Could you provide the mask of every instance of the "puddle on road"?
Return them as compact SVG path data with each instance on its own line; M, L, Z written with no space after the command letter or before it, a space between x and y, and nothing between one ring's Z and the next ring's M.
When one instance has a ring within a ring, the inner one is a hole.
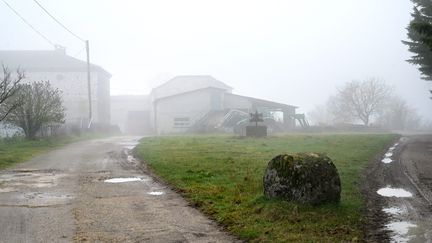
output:
M131 163L135 162L135 158L133 156L129 155L127 157L127 161Z
M147 194L155 196L159 196L164 194L164 192L160 191L151 191L153 192L148 192Z
M9 187L5 187L7 188L0 188L0 193L10 192L14 192L18 190L15 188Z
M131 150L138 145L138 142L135 142L131 141L129 142L121 142L117 144L121 145L124 148Z
M143 181L147 181L137 177L130 177L128 178L113 178L104 180L104 182L109 183L119 183L130 182Z
M393 159L391 158L393 155L393 151L396 147L398 144L399 143L395 143L392 147L390 147L386 153L385 152L384 158L380 161L386 164L394 162L393 161Z
M402 221L400 222L393 222L386 225L387 229L393 232L393 234L391 237L392 242L396 242L400 243L405 242L409 242L413 237L408 234L410 229L415 228L418 226L416 225L406 221Z
M18 191L18 187L36 188L40 188L53 187L57 185L59 179L65 176L65 174L49 172L39 171L33 170L32 172L28 172L18 171L18 173L10 173L0 174L0 180L2 183L0 186L0 193L7 192Z
M398 207L390 207L382 209L382 211L390 215L400 215L404 213L405 211Z
M404 216L403 215L407 213L406 209L404 209L397 207L388 207L381 210L383 211L389 215L392 216L393 221L392 221L384 226L390 231L391 242L408 242L416 236L410 233L410 229L418 227L417 226L417 225L407 221L402 221L404 220L400 217L404 218Z
M61 194L53 192L32 192L30 193L26 193L20 194L20 195L16 197L19 199L19 203L15 204L16 203L9 205L11 206L34 207L46 207L62 205L68 204L74 198L72 195L66 194ZM8 205L7 204L7 203L3 205L4 206Z
M401 188L397 188L385 187L386 188L382 188L377 191L378 194L385 197L412 197L412 193Z

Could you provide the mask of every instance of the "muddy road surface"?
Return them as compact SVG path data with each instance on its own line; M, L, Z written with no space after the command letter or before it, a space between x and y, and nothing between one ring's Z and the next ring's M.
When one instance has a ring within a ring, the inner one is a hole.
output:
M387 150L377 157L367 172L363 189L363 193L367 196L367 204L366 211L368 223L365 225L367 234L366 239L370 242L432 242L432 135L413 135L409 136L403 136L387 148Z
M232 242L236 240L224 232L213 222L188 205L180 196L152 178L140 169L137 162L130 154L130 150L137 142L138 138L122 137L79 142L37 157L29 161L0 172L0 242L149 242Z

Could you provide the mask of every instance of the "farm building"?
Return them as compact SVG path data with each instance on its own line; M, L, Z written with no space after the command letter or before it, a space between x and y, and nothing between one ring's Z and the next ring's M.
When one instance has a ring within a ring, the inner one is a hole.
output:
M13 72L18 68L25 72L26 79L23 82L42 81L49 81L53 87L60 89L63 93L63 100L66 111L66 124L82 126L88 122L89 112L87 73L87 63L78 59L66 55L64 48L50 51L0 51L0 62ZM104 124L110 124L110 82L111 74L97 65L91 64L91 93L92 113L93 123Z
M111 96L111 123L117 125L122 133L131 134L153 134L150 122L150 116L151 104L150 99L148 95L118 95L114 96Z
M177 76L158 87L153 89L150 95L150 121L151 127L156 134L166 134L192 132L206 132L219 131L234 132L247 124L249 120L249 114L257 111L263 113L265 122L272 130L283 131L291 129L295 127L296 107L271 101L233 94L231 87L216 79L210 76L202 75L196 75L194 76Z

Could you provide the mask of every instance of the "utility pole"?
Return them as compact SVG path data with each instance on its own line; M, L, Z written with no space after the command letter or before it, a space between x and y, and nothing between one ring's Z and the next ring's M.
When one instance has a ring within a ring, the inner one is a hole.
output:
M69 29L62 23L56 18L45 8L37 1L39 0L33 0L42 10L58 24L65 30L79 40L83 42L85 42L86 47L87 61L87 71L88 91L89 113L89 119L88 128L90 128L92 123L92 112L91 91L91 86L90 67L89 40L85 40L73 32ZM35 29L12 8L5 0L1 0L30 27L37 33L41 36L48 42L53 45L54 45L52 42Z
M88 128L90 128L92 121L92 109L91 92L91 83L90 68L90 64L89 41L87 40L85 41L86 45L87 63L87 75L88 93L89 111L89 121Z

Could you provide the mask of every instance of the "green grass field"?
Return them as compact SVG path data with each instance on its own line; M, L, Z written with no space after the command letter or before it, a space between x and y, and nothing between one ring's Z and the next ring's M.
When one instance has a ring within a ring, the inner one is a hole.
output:
M363 134L347 135L339 134L337 135L291 135L261 139L243 139L225 136L199 136L143 138L137 150L138 156L147 163L153 171L178 190L194 205L226 227L226 229L243 240L255 242L347 242L361 240L362 209L363 201L358 188L360 175L369 160L386 146L397 135L383 134ZM276 155L288 152L318 152L327 154L334 162L338 169L342 183L341 204L329 204L316 207L301 205L280 200L269 200L264 197L262 191L262 176L268 161Z
M26 161L39 154L65 145L69 143L92 138L102 137L102 135L94 134L84 134L80 136L68 136L52 138L46 138L35 140L27 140L23 138L5 139L0 139L0 169L4 169L17 163Z

